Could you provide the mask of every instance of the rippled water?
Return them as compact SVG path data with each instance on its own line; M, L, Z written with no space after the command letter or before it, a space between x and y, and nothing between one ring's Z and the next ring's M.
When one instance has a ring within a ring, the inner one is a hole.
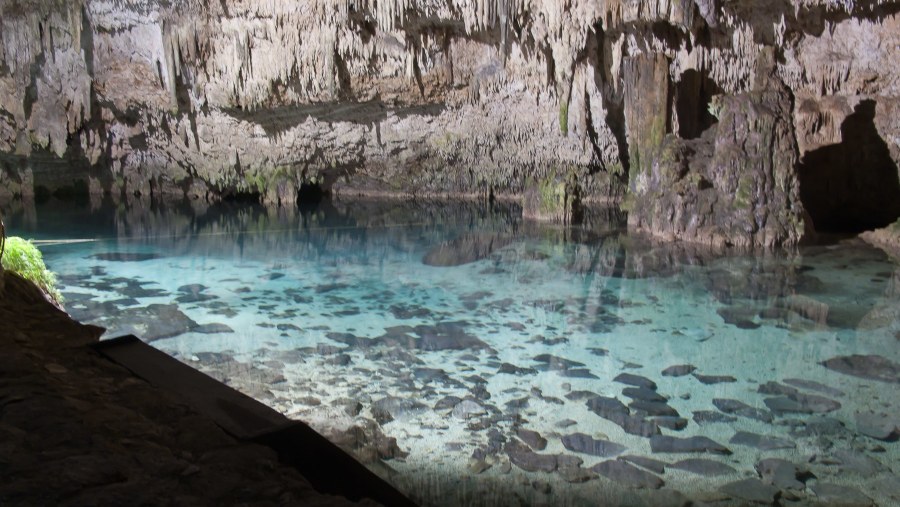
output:
M561 228L524 223L516 205L431 204L326 201L311 210L270 210L252 205L75 207L50 204L4 211L11 233L47 240L82 239L90 241L44 245L45 260L60 276L69 311L80 320L108 327L108 337L132 332L161 349L323 432L416 500L429 505L655 505L689 499L738 504L756 500L898 503L900 407L900 268L882 253L853 239L761 256L716 254L686 245L655 245L624 233L617 213L597 210L582 228Z

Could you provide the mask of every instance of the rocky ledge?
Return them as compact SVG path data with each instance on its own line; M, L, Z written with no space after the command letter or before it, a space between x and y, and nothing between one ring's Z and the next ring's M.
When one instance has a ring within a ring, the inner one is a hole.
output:
M3 451L0 466L4 479L0 487L0 504L9 505L221 504L268 505L373 505L369 502L354 504L346 499L318 494L296 470L280 464L275 451L261 445L242 443L227 435L209 419L105 359L85 345L95 341L102 329L77 323L48 303L38 289L18 276L0 272L0 350L0 447Z

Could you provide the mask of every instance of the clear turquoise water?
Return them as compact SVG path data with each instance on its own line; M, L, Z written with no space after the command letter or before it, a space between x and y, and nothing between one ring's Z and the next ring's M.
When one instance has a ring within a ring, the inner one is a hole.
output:
M596 211L582 228L549 227L522 222L517 206L434 203L325 202L312 210L270 210L252 205L95 207L51 204L3 210L11 234L46 240L88 240L42 245L47 264L59 274L69 311L78 319L108 327L107 337L130 333L330 436L419 502L431 505L653 505L685 498L742 505L752 496L831 503L857 495L883 506L899 502L900 444L894 427L900 424L900 268L881 252L853 239L765 255L718 255L685 245L655 245L625 233L615 213ZM623 429L622 413L650 432L681 438L705 436L731 452L661 452L662 440ZM757 470L764 458L782 459L800 469L776 480ZM662 473L624 465L626 456L648 457L667 464ZM662 372L675 365L693 365L693 373L675 376ZM585 451L583 434L591 438L602 457ZM521 430L536 431L547 444L537 445ZM626 382L649 382L656 389L635 390ZM632 403L630 396L659 399L654 403ZM663 420L652 413L678 414Z

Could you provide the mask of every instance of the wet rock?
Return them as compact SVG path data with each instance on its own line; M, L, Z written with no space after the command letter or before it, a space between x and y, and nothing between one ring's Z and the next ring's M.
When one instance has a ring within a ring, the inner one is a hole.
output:
M191 330L194 332L204 334L210 334L233 333L233 329L229 326L225 324L219 323L210 323L199 325Z
M425 411L427 407L423 404L413 399L388 396L375 401L372 406L371 410L373 416L378 423L383 425L394 420L409 418L413 417Z
M599 396L595 393L590 391L578 390L567 393L564 397L571 401L579 401L586 400Z
M599 463L591 468L591 470L617 483L634 488L645 489L659 489L664 485L664 481L657 476L634 466L624 461L618 460L610 460Z
M896 440L900 433L900 416L868 411L864 412L856 412L855 417L857 431L863 434L880 440L891 441Z
M794 387L815 391L831 396L836 397L846 396L844 392L837 389L818 382L808 380L793 378L784 379L784 383Z
M699 458L690 458L668 465L668 468L673 468L687 471L695 474L709 477L737 473L735 469L730 466L720 462L712 460Z
M536 369L528 367L521 367L514 365L510 363L502 363L500 367L497 372L499 374L522 375L533 375L539 373Z
M676 431L680 431L686 428L688 423L687 419L681 417L665 416L660 416L652 419L655 424L660 427Z
M417 306L397 305L393 305L388 309L394 317L400 320L421 319L429 318L432 316L432 312L428 308Z
M587 369L581 368L574 369L564 370L556 372L561 376L567 378L576 378L597 379L599 378Z
M842 473L848 473L857 474L864 477L870 477L889 470L888 468L879 461L864 453L846 449L833 452L833 456L841 466L839 468Z
M480 474L487 470L493 466L482 459L473 459L475 458L469 460L467 467L470 473L475 474Z
M652 471L658 474L663 474L668 463L658 460L642 456L625 455L619 457L618 460L623 460L638 466Z
M875 480L870 486L870 490L874 493L896 501L900 501L900 481L898 481L896 476L892 475Z
M659 426L652 420L646 419L639 416L628 415L624 416L614 417L608 420L620 426L626 433L644 437L649 437L660 434Z
M718 454L731 455L731 450L707 437L701 436L697 436L685 438L681 438L663 435L655 435L650 438L651 452L656 453L704 452Z
M825 483L818 483L810 488L815 495L817 500L824 504L845 507L867 507L875 504L872 500L857 489L851 487Z
M640 416L631 415L629 409L617 399L601 396L596 396L587 400L586 403L590 410L601 417L610 421L622 427L624 431L631 434L648 437L659 433L659 428L655 423Z
M796 444L792 441L775 437L770 437L749 432L743 431L739 431L728 441L733 444L742 445L756 448L762 450L791 449L795 448Z
M701 425L715 423L731 423L737 421L737 418L720 412L708 411L697 411L693 413L693 420L697 423Z
M466 398L455 406L452 411L452 416L461 419L467 419L486 414L487 412L483 406L474 401Z
M726 484L718 489L733 498L755 503L772 504L780 490L772 485L764 484L761 480L750 478Z
M605 440L595 439L588 435L583 433L573 433L575 434L566 435L561 438L562 443L565 448L571 451L602 457L610 457L620 454L626 450L626 447L616 443Z
M516 431L517 436L530 447L536 451L540 451L545 449L547 445L547 440L541 436L538 432L521 428Z
M786 413L801 413L805 414L820 413L827 413L838 409L842 406L839 402L815 395L798 393L792 396L781 396L773 398L767 398L763 401L771 411L778 415Z
M198 303L218 299L217 296L206 294L185 294L178 296L174 299L179 303L185 304L192 303Z
M627 397L637 400L640 400L650 402L666 402L667 398L661 395L654 390L649 389L645 387L628 387L622 390L622 394Z
M754 467L759 474L763 483L772 485L783 490L787 489L799 491L805 489L805 484L798 479L807 475L801 472L797 466L790 462L785 460L774 458L760 460Z
M511 441L505 445L504 450L513 464L524 470L531 472L553 472L557 467L557 455L539 454L534 452L524 444L518 441Z
M434 407L434 410L439 411L447 410L451 410L460 403L462 399L458 397L449 395L444 397L437 401Z
M540 354L532 359L537 362L544 363L544 365L537 368L543 371L559 371L568 370L572 368L582 367L586 364L547 354Z
M583 468L580 466L565 466L560 465L557 472L564 481L571 483L582 483L596 478L597 474L588 469Z
M627 406L637 412L642 413L652 416L656 416L679 417L679 413L672 407L665 403L644 401L642 400L634 400Z
M124 309L116 315L101 320L99 324L108 327L114 327L124 334L133 334L149 342L165 338L173 337L191 331L199 325L185 314L174 304L152 304L145 307Z
M775 419L770 412L752 407L738 400L716 398L712 400L713 405L721 411L727 414L733 414L757 420L768 423L770 423Z
M564 429L572 426L577 425L577 421L570 419L565 419L561 421L560 421L555 424L556 427Z
M704 375L696 373L693 373L693 376L699 381L704 384L708 385L712 385L722 383L733 383L737 381L736 377L730 376L720 376Z
M848 356L840 356L829 359L822 363L825 367L838 372L858 377L892 383L900 383L900 365L882 356L876 355L852 355Z
M683 364L679 365L675 365L668 367L662 371L662 376L679 377L688 375L692 373L696 370L695 366L688 364Z
M418 335L420 339L418 344L418 348L429 351L475 349L488 348L486 343L465 331L466 323L462 322L440 322L433 325L420 325L413 328L414 333Z
M603 418L608 419L612 416L622 414L626 415L630 413L628 407L623 404L622 402L615 398L600 396L596 396L589 399L586 402L587 407L593 412Z
M386 436L372 420L366 420L345 430L335 430L326 435L332 442L342 447L353 450L356 457L365 464L370 464L385 460L404 458L409 454L400 449L395 438Z
M657 390L657 385L653 381L645 377L638 375L627 373L621 373L614 378L613 381L638 387L641 387L652 390Z

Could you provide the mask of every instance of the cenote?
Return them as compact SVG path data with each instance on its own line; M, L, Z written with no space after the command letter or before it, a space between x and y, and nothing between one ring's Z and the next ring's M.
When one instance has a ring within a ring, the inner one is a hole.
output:
M95 206L49 203L3 210L11 234L38 239L49 267L58 273L69 313L76 319L108 328L105 338L132 333L161 350L323 433L421 505L598 505L654 505L689 500L742 504L753 500L790 503L793 494L809 487L822 501L890 503L898 481L890 468L899 462L900 364L900 269L885 253L852 238L759 254L717 253L687 244L658 244L626 232L619 211L589 210L581 226L551 226L522 221L519 205L495 203L324 200L312 208L268 208L248 203Z

